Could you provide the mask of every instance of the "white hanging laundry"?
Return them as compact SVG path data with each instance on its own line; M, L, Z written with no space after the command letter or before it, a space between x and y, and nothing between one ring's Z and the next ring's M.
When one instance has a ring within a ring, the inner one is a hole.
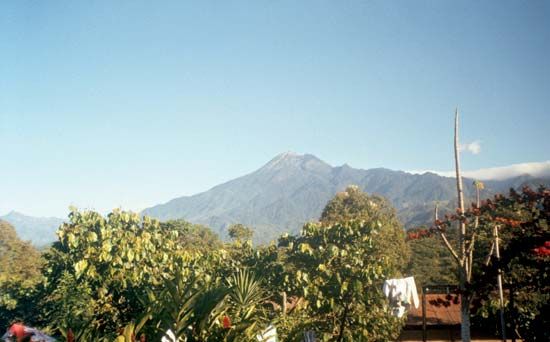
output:
M402 317L405 311L405 306L410 305L414 305L415 309L419 307L419 299L414 279L414 277L406 277L408 278L394 279L389 279L384 282L383 289L383 294L392 302L392 310L395 316Z
M406 280L407 284L407 294L408 294L407 298L407 302L410 303L412 298L412 304L413 304L415 308L419 308L420 301L418 295L417 288L415 282L414 277L410 276L412 277L403 278Z
M261 342L278 342L277 330L276 327L270 324L266 329L256 336L257 340Z

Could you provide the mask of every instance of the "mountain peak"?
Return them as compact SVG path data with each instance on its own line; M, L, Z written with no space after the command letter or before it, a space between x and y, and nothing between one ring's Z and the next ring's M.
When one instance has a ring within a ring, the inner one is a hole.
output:
M275 156L271 161L279 161L286 160L303 158L305 155L292 151L286 151Z
M28 216L14 210L11 210L11 211L6 214L7 215L1 216L5 218L10 217L14 217L12 218L19 217L26 217Z
M291 167L310 168L323 167L321 168L331 167L330 165L321 160L315 156L310 154L301 154L291 151L287 151L276 156L263 166L260 170L276 170Z
M286 232L297 233L305 222L316 220L320 217L323 209L335 194L352 184L356 184L364 191L386 197L395 207L400 218L406 227L415 227L431 223L433 204L436 201L442 204L442 210L452 210L456 194L456 185L454 179L431 174L420 176L382 168L363 170L344 165L339 167L332 167L312 154L301 154L294 152L286 152L277 155L258 170L213 188L203 193L192 196L175 199L164 204L146 209L141 213L163 220L183 218L191 222L207 225L226 238L228 225L238 222L255 228L255 242L267 242ZM514 183L506 182L488 183L483 193L483 197L490 197L499 191L507 191L510 185L514 187L521 186L526 181L520 180ZM471 198L474 192L472 183L467 182L464 189L466 198Z

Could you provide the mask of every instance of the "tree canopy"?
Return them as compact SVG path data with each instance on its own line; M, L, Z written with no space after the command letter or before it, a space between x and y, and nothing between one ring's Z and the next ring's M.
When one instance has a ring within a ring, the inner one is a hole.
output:
M252 237L249 227L234 225L233 242L223 243L206 227L181 220L162 222L130 212L115 210L106 216L92 211L73 210L58 232L59 240L42 255L17 237L12 227L0 221L0 319L23 318L60 336L72 329L81 341L108 341L114 339L119 328L124 327L126 341L131 341L131 335L143 332L151 339L158 340L168 328L182 341L252 341L271 325L276 325L281 340L302 339L304 331L313 332L320 341L384 341L397 339L403 321L392 316L381 290L383 280L401 276L405 265L423 283L441 281L452 283L453 269L442 275L432 271L451 267L452 258L425 228L408 232L408 245L394 210L384 198L363 193L357 187L348 187L344 193L337 194L327 205L319 222L305 224L300 234L282 236L276 244L256 247L244 242ZM550 252L548 217L550 192L545 189L526 191L498 197L473 207L461 216L453 215L438 223L440 229L448 227L457 218L480 223L476 238L480 249L489 249L492 235L488 232L498 224L502 240L500 261L493 257L487 262L476 254L475 262L478 267L470 291L477 291L479 313L491 302L494 291L491 281L499 268L504 272L505 285L514 290L516 301L509 311L515 311L522 337L536 341L548 336L535 333L548 324L548 259ZM407 261L408 246L426 262ZM448 234L453 244L453 234Z
M19 239L14 228L7 222L0 220L0 321L8 321L15 318L24 319L33 314L24 308L30 307L36 287L40 281L40 268L42 263L39 252L28 242L25 242Z
M550 333L547 328L550 324L550 190L542 187L535 191L527 187L520 192L512 190L508 196L498 195L494 198L483 202L479 208L472 208L468 214L479 218L481 225L489 235L498 228L500 239L500 257L496 257L494 252L486 262L480 262L480 269L472 285L472 290L477 292L479 296L477 306L481 305L480 301L490 304L496 290L495 281L498 274L502 274L505 287L514 294L514 303L507 303L508 328L511 328L510 319L516 320L517 329L523 339L530 341L549 341Z
M159 222L146 217L141 219L138 214L116 210L105 217L93 211L80 212L75 210L69 214L70 222L62 224L58 232L59 239L46 254L44 313L46 322L55 322L60 326L79 327L89 325L98 330L113 330L117 328L117 322L128 322L142 314L144 308L138 299L145 289L161 285L167 274L173 270L182 252L182 247L178 242L179 230L161 227Z
M288 257L287 262L293 265L290 284L294 284L296 293L307 300L309 318L301 328L307 328L318 332L323 341L333 340L344 341L378 341L396 339L399 332L400 321L391 315L386 301L381 292L382 282L393 275L391 268L392 260L388 258L380 258L377 253L376 242L378 229L384 225L377 221L348 220L340 223L326 224L308 224L304 227L301 235L284 237L280 241L280 245L288 247Z
M217 249L222 246L222 242L217 234L208 227L203 225L190 223L182 219L170 220L160 223L162 229L169 231L178 231L178 240L181 246L184 250L205 251Z
M425 228L418 228L407 231L407 242L411 251L411 257L407 269L408 274L414 275L416 283L419 288L426 285L454 285L458 282L456 265L451 255L447 249L441 242L439 237L431 233ZM456 235L453 231L450 235L451 243L456 244Z
M388 200L383 197L375 195L369 195L362 191L356 185L350 185L344 191L336 194L334 198L328 202L323 211L320 220L322 224L330 224L352 220L361 220L378 225L377 230L377 234L373 236L374 246L372 253L380 257L386 257L389 262L388 266L392 269L402 272L406 270L410 256L410 249L405 240L405 234L402 225L397 217L395 209Z
M230 226L229 225L228 232L230 238L236 241L242 241L240 242L250 241L252 238L254 233L252 229L242 224L238 223Z

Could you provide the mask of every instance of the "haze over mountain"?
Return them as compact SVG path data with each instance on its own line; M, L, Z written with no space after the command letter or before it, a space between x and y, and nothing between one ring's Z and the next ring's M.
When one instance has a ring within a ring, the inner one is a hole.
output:
M242 223L255 228L255 241L266 242L276 238L282 233L287 232L293 233L298 231L304 223L318 219L324 206L335 194L351 184L357 185L365 191L387 197L398 210L398 214L406 228L429 223L435 202L448 209L454 208L456 192L454 179L428 172L421 174L416 174L380 168L366 170L353 168L347 165L334 167L310 154L302 155L290 152L279 155L254 172L214 187L208 191L191 196L179 197L168 202L146 209L141 213L163 220L182 218L192 222L208 225L225 238L228 225L235 223ZM527 184L534 185L550 183L549 178L537 178L527 174L503 180L485 180L484 197L491 196L496 193L505 192L511 187L517 188ZM466 196L471 197L473 193L472 179L464 178Z
M14 211L12 211L6 215L0 216L0 220L3 220L11 224L15 229L20 239L27 241L31 241L34 246L41 247L48 245L57 239L55 232L64 220L59 218L51 217L33 217Z

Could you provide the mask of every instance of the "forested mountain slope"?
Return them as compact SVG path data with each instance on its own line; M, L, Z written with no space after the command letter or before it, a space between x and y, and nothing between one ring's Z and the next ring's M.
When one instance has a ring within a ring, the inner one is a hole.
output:
M357 185L364 191L384 196L390 200L397 209L401 220L407 229L430 222L434 205L437 201L443 209L452 210L456 194L456 186L453 178L443 177L433 173L415 174L381 168L364 170L353 168L347 165L334 167L309 154L282 153L256 171L220 185L200 194L177 198L165 203L146 209L141 213L164 220L182 218L192 222L210 226L222 236L226 237L226 228L233 223L242 223L255 228L255 241L266 242L278 237L281 233L298 231L305 222L318 219L324 206L335 194L351 184ZM528 175L501 181L485 181L484 198L499 192L506 192L510 186L517 188L525 184L550 183L547 179L536 179ZM464 179L466 198L473 196L473 179Z

